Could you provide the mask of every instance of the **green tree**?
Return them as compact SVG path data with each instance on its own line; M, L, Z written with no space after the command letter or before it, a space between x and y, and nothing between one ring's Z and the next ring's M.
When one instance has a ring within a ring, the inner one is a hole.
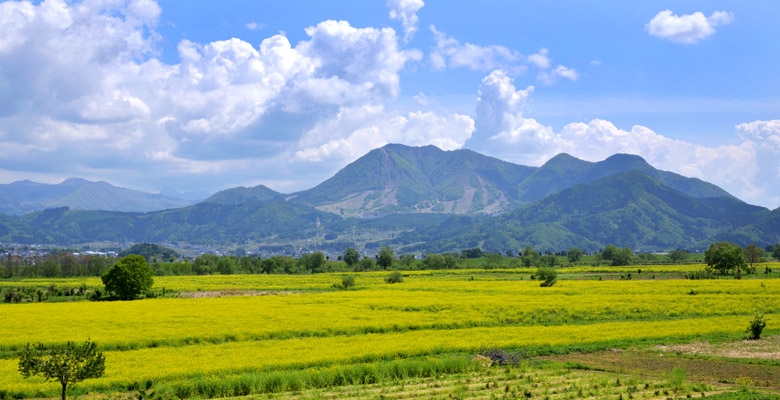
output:
M40 273L45 277L57 277L62 275L61 265L60 264L55 257L48 257L41 265Z
M575 263L579 261L582 257L584 253L583 250L580 249L576 247L572 247L568 252L567 254L568 260L570 263Z
M709 248L705 252L705 262L708 266L713 268L723 274L725 274L732 270L738 273L747 266L742 247L733 243L727 242L719 242L711 244Z
M773 247L772 256L776 259L780 259L780 243L779 243Z
M381 267L386 270L392 267L394 259L394 252L392 248L388 247L382 247L379 251L377 257L377 264Z
M626 247L621 249L613 245L607 245L603 253L603 258L607 260L611 261L611 265L615 266L619 266L630 265L633 257L633 252L630 248Z
M554 255L549 254L547 255L541 256L541 257L539 261L540 266L543 266L551 268L555 266L557 259Z
M354 267L360 260L360 254L354 247L350 247L345 250L343 255L343 259L349 267Z
M678 264L682 262L688 257L688 253L682 250L678 250L671 251L668 255L668 257L672 263Z
M522 261L525 267L530 267L531 265L536 263L538 258L539 258L539 254L528 244L522 252Z
M123 300L130 300L149 290L153 286L152 270L144 257L137 255L129 255L118 260L102 277L102 282L104 283L106 291L115 294Z
M754 244L749 244L745 249L744 253L746 260L746 262L750 264L751 268L753 267L753 264L761 262L763 254L763 249L759 248Z
M541 281L540 284L541 287L550 287L554 285L557 281L557 272L553 268L545 267L541 267L543 268L538 268L536 272L533 277Z
M415 258L416 257L412 254L404 254L399 257L399 259L401 264L407 269L411 267L414 262Z
M61 399L66 400L66 391L68 386L87 379L97 378L103 375L105 370L105 358L103 354L97 351L97 347L95 343L88 340L83 345L79 346L69 341L66 346L48 350L41 343L37 346L27 345L19 354L20 358L18 369L25 379L36 375L41 376L48 380L58 380L62 386Z

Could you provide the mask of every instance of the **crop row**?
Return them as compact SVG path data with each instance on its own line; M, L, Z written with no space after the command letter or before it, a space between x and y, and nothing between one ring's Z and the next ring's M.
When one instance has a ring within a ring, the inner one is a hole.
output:
M510 348L586 348L595 344L632 343L662 339L674 341L704 335L734 335L744 330L745 318L730 316L664 321L615 322L562 326L532 326L486 327L440 330L428 330L351 336L319 337L236 342L206 345L195 345L106 352L106 374L102 378L82 383L95 390L126 388L134 382L187 379L206 375L233 374L249 371L260 371L354 363L441 353L472 351L491 347ZM17 371L16 359L0 359L0 387L10 391L30 393L52 393L56 391L56 384L46 383L39 379L23 380Z

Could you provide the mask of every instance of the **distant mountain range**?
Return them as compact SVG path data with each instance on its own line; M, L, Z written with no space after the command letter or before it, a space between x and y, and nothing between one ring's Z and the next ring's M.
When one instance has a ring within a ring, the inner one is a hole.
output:
M192 200L159 194L148 193L114 186L105 182L93 182L76 178L70 178L58 184L49 184L33 182L28 180L19 181L8 184L0 184L0 213L14 215L19 215L48 208L65 206L74 209L137 212L142 212L181 207L193 204ZM202 200L206 195L197 200Z
M351 245L372 248L390 244L403 252L455 251L476 246L489 251L515 251L529 244L540 250L563 250L575 245L592 251L608 244L631 247L636 250L705 249L714 240L729 240L745 245L754 242L763 246L780 242L780 211L749 205L710 183L655 169L639 156L617 154L600 162L586 162L562 153L538 168L509 163L468 150L443 151L433 146L413 147L392 144L369 152L314 188L291 194L278 193L262 185L250 188L240 187L222 191L197 204L144 213L76 210L71 206L35 211L20 217L0 216L0 241L74 244L99 240L142 242L237 243L249 245L290 245L339 250ZM75 197L65 186L79 184L68 181L61 183L59 199ZM82 200L79 204L107 204Z

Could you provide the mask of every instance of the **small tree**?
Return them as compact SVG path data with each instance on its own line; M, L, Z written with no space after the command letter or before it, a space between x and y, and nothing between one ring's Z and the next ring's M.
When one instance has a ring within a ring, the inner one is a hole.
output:
M540 287L550 287L554 285L557 281L557 272L552 268L544 267L542 268L538 268L535 274L534 273L534 278L540 280Z
M335 288L346 290L350 289L350 288L355 286L355 281L354 276L350 275L347 275L343 276L340 284L338 283L333 285L334 289Z
M394 252L392 248L388 247L382 247L379 251L377 258L377 265L381 267L386 270L392 266L394 258Z
M572 248L568 250L567 256L570 263L575 263L579 261L583 255L583 250L580 249L576 247L572 247Z
M762 313L757 313L750 322L747 331L748 334L747 339L752 340L759 340L763 330L766 326L767 320Z
M68 342L65 347L47 350L42 344L35 346L28 344L19 354L19 371L25 379L39 374L47 380L58 380L62 386L61 399L66 400L66 392L68 385L92 378L97 378L103 375L105 370L105 359L103 354L97 351L97 344L88 340L83 345L78 346L72 342Z
M403 282L403 275L398 271L394 271L389 275L385 278L385 282L390 284Z
M688 254L688 253L682 250L674 250L668 254L669 259L673 262L673 263L678 264L682 262L687 258Z
M143 257L139 255L130 255L120 259L102 276L102 280L105 286L106 291L113 293L124 300L130 300L147 291L151 288L153 284L152 271L149 265Z
M354 267L360 260L360 254L355 248L351 247L349 247L344 251L343 258L349 267Z
M746 262L750 264L751 268L753 267L753 264L761 262L763 254L763 249L759 248L754 244L749 244L745 249L744 253L746 260Z

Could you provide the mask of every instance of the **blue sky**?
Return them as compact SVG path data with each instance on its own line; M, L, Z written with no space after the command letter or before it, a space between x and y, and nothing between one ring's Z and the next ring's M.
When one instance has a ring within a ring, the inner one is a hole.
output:
M561 151L595 162L617 152L640 154L656 167L713 182L748 202L774 208L780 206L780 77L776 72L780 50L780 6L772 2L704 1L671 2L489 1L483 2L404 0L327 2L95 0L91 1L0 2L0 183L23 179L52 182L75 176L148 191L166 189L215 191L234 186L263 184L286 193L311 187L373 148L392 142L414 145L433 144L447 150L465 147L510 161L537 166Z

